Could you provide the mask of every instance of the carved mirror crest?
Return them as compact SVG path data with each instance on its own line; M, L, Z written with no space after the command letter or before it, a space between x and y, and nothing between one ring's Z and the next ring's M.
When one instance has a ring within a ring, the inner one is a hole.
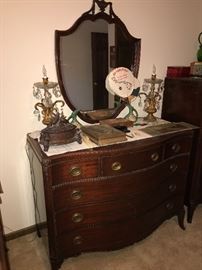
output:
M119 106L115 107L115 98L105 89L105 80L107 75L113 68L122 66L132 70L135 77L137 77L139 68L141 40L132 36L128 31L125 25L113 11L111 2L106 2L103 0L94 0L90 10L82 14L69 30L55 30L55 45L56 67L59 85L66 104L73 110L79 110L79 117L86 122L93 123L98 121L89 117L87 113L89 111L110 109L111 113L111 117L116 117L125 106L123 101Z

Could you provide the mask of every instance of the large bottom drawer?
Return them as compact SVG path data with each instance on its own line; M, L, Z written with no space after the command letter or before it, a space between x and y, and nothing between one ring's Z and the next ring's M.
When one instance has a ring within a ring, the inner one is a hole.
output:
M152 232L156 228L165 220L171 217L176 214L182 214L183 210L183 196L178 196L166 201L162 204L156 208L137 218L126 219L116 223L111 223L100 226L99 225L86 228L80 228L73 230L68 233L62 235L57 237L59 252L65 257L76 255L84 251L95 251L112 250L120 248L131 244L144 238Z

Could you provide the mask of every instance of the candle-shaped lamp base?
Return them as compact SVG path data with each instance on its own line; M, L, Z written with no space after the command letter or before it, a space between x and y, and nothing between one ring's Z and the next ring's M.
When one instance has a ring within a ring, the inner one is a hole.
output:
M139 105L141 105L141 97L143 96L145 97L144 104L144 111L147 112L147 116L143 119L148 122L153 122L157 120L157 119L154 115L157 111L159 109L159 105L161 98L161 92L163 91L163 87L162 84L163 80L159 79L157 79L156 74L156 69L154 65L153 70L153 72L150 79L146 79L144 80L143 89L144 92L140 92L139 95L140 100Z

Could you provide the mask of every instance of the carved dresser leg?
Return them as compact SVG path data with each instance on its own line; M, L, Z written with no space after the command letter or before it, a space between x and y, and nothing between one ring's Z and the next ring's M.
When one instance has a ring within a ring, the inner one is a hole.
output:
M182 228L184 230L185 230L184 221L185 216L185 212L184 207L179 211L178 216L178 223L181 229Z

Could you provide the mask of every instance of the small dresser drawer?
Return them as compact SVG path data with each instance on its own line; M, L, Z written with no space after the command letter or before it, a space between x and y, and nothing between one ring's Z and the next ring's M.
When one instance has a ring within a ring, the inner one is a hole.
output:
M86 204L91 203L96 203L108 201L119 200L125 198L132 197L138 194L147 193L152 190L157 189L161 182L165 182L169 179L180 179L184 180L187 175L188 156L180 156L178 157L172 158L146 170L137 171L121 175L113 176L106 178L104 177L96 179L89 179L88 181L82 180L77 182L75 181L69 184L69 183L63 186L54 188L53 193L54 208L56 212L62 210L72 207Z
M163 147L161 144L160 146L145 150L139 151L128 152L123 154L119 154L111 156L103 157L101 163L102 161L102 175L107 176L111 175L115 175L133 171L136 170L148 167L158 163L162 161L163 153Z
M189 153L191 149L192 145L192 137L186 136L182 137L184 136L173 139L166 144L165 153L165 158L166 158L179 154L185 153Z
M52 170L52 184L55 185L69 181L79 180L80 179L85 178L89 178L98 177L99 173L98 163L97 159L88 160L79 160L64 162L59 163L55 165L53 165Z

